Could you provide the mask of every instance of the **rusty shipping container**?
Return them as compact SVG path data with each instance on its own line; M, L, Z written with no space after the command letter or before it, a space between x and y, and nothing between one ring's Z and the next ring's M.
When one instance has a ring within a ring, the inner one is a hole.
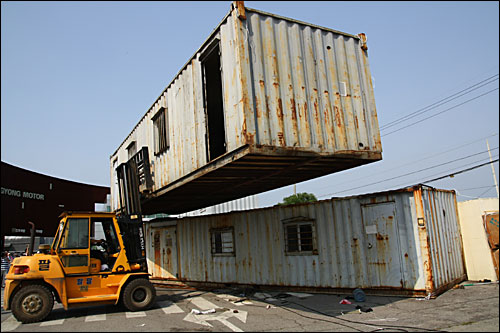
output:
M110 158L114 210L118 208L115 168L146 146L151 174L151 183L143 188L143 212L147 214L162 212L172 214L182 213L273 189L380 160L383 156L367 51L365 34L353 35L244 7L242 2L234 2L228 14L173 79Z
M192 286L221 284L288 287L299 290L350 291L355 288L362 288L368 293L414 296L431 294L437 295L466 279L463 251L457 209L455 191L440 190L420 185L393 191L319 201L314 203L273 207L232 213L147 222L145 226L148 266L154 280L176 280Z

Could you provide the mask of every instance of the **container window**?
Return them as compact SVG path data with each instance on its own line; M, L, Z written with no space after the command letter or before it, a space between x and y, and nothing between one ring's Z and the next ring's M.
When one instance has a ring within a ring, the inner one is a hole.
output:
M137 151L137 146L135 141L132 141L127 148L128 155L128 159L132 158L136 153Z
M155 115L152 120L154 125L154 152L156 156L166 151L169 147L169 141L168 120L168 116L167 111L165 107L160 107L159 111Z
M211 235L212 255L218 255L223 256L225 255L234 256L235 253L234 248L233 227L229 228L219 229L211 229Z
M314 220L307 220L309 221L293 219L295 220L292 222L284 222L285 242L285 250L286 254L298 255L310 255L317 254L317 250L315 248Z

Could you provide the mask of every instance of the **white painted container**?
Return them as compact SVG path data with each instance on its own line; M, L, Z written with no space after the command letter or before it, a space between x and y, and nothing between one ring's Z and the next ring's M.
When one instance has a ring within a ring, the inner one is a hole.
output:
M236 4L155 101L111 157L112 196L116 197L114 169L143 147L148 147L153 183L144 193L145 197L142 207L145 214L162 213L178 214L236 199L376 161L382 158L381 142L367 53L365 34L353 35L244 7ZM118 201L113 198L114 210L118 209Z
M162 279L175 279L188 283L225 283L266 286L284 286L302 289L318 289L349 290L360 287L367 292L408 295L419 295L438 294L466 278L456 201L454 192L417 186L400 190L343 198L335 198L314 203L288 206L280 206L233 213L185 218L166 221L151 221L146 223L146 239L149 268L153 278ZM168 270L165 261L172 267L175 260L175 271ZM300 232L294 232L296 226L300 227ZM295 236L301 239L296 245ZM167 229L171 239L167 241Z

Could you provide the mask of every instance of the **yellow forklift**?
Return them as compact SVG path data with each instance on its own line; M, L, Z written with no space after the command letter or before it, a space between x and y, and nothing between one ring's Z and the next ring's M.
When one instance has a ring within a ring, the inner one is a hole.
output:
M78 306L84 306L122 303L129 311L140 311L150 308L155 302L156 290L149 280L147 268L143 227L140 206L140 188L151 187L151 180L147 147L144 147L127 162L120 165L117 170L119 186L121 209L114 213L98 212L65 212L61 214L59 224L52 245L40 245L38 253L16 258L12 262L5 280L4 299L4 310L11 310L15 318L22 323L29 323L41 321L46 318L53 308L54 300L62 304L66 310Z

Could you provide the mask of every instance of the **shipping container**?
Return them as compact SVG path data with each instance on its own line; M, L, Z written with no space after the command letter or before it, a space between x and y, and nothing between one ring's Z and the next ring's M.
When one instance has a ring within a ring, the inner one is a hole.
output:
M273 207L214 215L149 221L145 225L148 266L153 279L177 281L192 286L236 284L264 287L285 287L298 290L345 292L359 287L368 293L414 296L431 294L435 296L466 279L466 275L455 192L419 185L413 187L378 193L319 201L312 203Z
M114 209L119 208L115 168L130 159L144 147L147 151L147 164L151 181L141 188L144 197L142 208L145 214L162 213L178 214L262 192L373 162L382 160L382 150L373 89L367 54L366 35L353 35L245 7L240 0L231 5L230 11L155 101L110 158Z

